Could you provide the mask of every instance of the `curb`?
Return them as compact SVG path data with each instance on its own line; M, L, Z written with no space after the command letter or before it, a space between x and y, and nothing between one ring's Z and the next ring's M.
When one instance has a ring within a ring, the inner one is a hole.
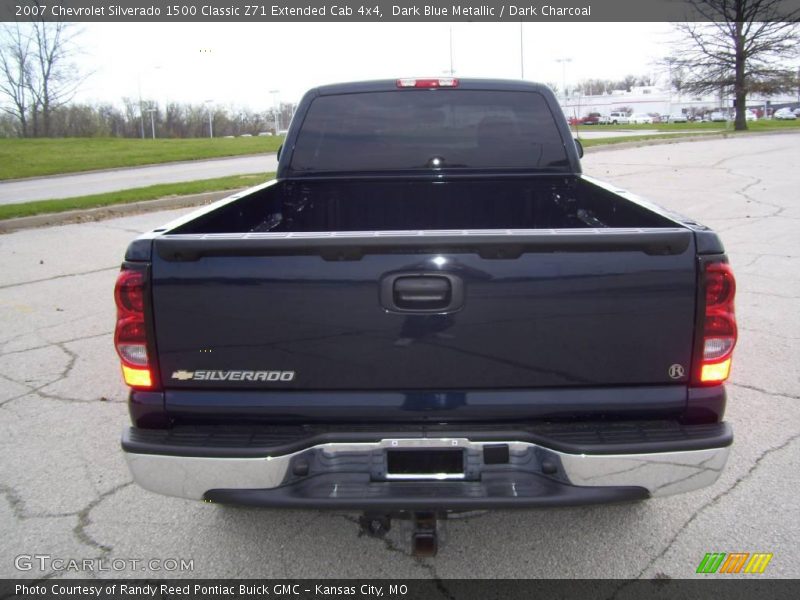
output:
M208 204L236 193L246 188L235 189L182 196L171 196L159 199L107 206L88 209L82 209L3 220L0 220L0 234L12 232L25 229L104 220L120 216L163 210L182 208Z

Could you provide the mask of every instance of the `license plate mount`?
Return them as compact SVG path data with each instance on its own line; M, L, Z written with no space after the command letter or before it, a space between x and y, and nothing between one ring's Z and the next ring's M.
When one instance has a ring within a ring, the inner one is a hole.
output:
M463 479L465 475L465 469L464 450L460 448L414 448L412 449L391 449L386 451L386 467L387 479L432 479L436 480L457 479Z

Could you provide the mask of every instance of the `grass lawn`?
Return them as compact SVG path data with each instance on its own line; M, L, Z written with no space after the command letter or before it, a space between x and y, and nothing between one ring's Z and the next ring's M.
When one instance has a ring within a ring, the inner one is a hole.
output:
M732 121L727 122L689 123L667 123L628 125L579 125L579 131L620 131L643 130L653 130L667 132L691 133L695 132L699 133L711 131L729 131L733 133L741 133L734 131ZM792 120L774 120L770 119L747 122L749 132L756 132L793 129L800 131L800 119ZM575 130L574 126L570 129Z
M581 138L582 145L586 148L595 146L660 139L672 139L690 136L724 133L734 135L751 132L765 132L787 130L795 130L800 132L800 119L792 121L774 120L765 120L749 122L747 132L738 132L733 129L733 122L705 123L663 123L647 125L603 125L579 126L578 133L596 131L634 131L641 130L661 132L651 135L641 135L622 136L610 138ZM571 127L571 131L575 134L575 127Z
M223 190L232 190L257 185L274 177L274 172L264 174L243 175L195 181L186 183L163 184L108 193L63 199L46 200L15 204L0 205L0 220L49 213L54 213L77 209L92 208L162 198L168 196L176 196Z
M166 162L274 152L283 141L283 137L256 137L251 138L134 139L108 138L56 138L22 139L0 138L0 180L77 172L118 167L127 167Z

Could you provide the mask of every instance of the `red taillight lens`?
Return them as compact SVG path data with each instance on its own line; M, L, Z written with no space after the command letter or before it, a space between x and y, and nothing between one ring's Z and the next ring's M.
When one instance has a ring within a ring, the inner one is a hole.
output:
M737 340L737 330L735 317L734 302L736 286L732 270L727 263L711 263L706 265L704 275L705 297L705 309L702 352L698 378L698 382L707 385L720 384L728 378L731 364L731 355Z
M144 281L143 274L139 271L127 270L123 270L118 277L115 289L115 298L117 306L120 311L124 311L136 313L143 313L144 309Z
M705 324L705 336L736 336L736 327L734 317L732 313L719 311L711 314L706 313Z
M123 376L127 385L136 388L149 389L153 387L153 379L148 356L147 330L144 311L145 307L144 275L142 271L123 268L117 279L114 293L117 309L117 319L114 338L116 350L122 361Z
M706 304L707 308L732 303L736 287L732 271L727 263L712 263L707 266L705 282L706 290Z

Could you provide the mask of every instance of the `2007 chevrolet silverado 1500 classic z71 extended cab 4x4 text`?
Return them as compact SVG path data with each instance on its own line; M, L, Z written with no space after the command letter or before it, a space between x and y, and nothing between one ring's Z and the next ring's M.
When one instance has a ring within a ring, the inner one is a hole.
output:
M566 505L638 500L697 489L714 482L724 467L733 436L724 420L725 390L736 333L733 305L735 283L719 238L709 229L581 174L579 150L551 90L528 82L444 79L365 82L327 86L308 91L297 109L280 156L277 179L235 195L139 237L129 246L116 288L118 319L115 342L129 387L132 426L123 433L122 446L135 480L144 488L167 495L246 505L351 509L382 514Z

